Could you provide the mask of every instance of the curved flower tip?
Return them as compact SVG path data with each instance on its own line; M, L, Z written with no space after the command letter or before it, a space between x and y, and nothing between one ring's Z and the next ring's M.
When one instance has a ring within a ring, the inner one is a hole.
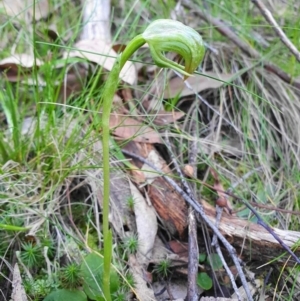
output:
M163 67L171 68L179 72L184 75L185 79L193 73L202 61L205 53L205 48L203 44L202 38L198 32L178 21L165 19L160 19L153 22L147 27L142 36L148 44L154 61L158 66ZM168 51L174 52L182 56L186 64L183 66L172 61L165 57L164 52Z

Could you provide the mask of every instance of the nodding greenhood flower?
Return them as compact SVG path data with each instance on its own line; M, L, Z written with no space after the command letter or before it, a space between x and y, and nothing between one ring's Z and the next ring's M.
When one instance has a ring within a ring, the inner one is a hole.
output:
M144 33L133 38L124 51L117 59L111 71L104 87L102 100L100 103L103 109L102 116L102 134L103 156L103 211L102 209L103 221L104 253L103 290L106 301L111 301L110 290L110 267L112 252L112 233L109 229L109 222L108 218L109 214L110 182L110 131L109 122L113 99L116 90L118 86L120 72L123 67L132 54L144 44L148 43L154 62L159 66L174 69L186 77L191 76L202 60L205 52L201 36L194 30L186 26L179 22L171 20L157 20L150 24L146 29ZM164 53L170 51L181 55L186 64L183 66L172 61L165 57Z
M121 65L122 67L132 54L146 42L149 46L154 63L160 67L173 69L184 75L185 78L192 75L201 62L204 56L205 50L201 36L193 29L175 20L160 19L151 23L142 34L137 36L129 43L121 57ZM164 53L168 51L179 54L184 60L185 65L183 66L165 57Z

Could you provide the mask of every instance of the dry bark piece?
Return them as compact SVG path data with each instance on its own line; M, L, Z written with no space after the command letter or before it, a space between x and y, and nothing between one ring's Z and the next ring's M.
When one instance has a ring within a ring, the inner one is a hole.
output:
M162 178L156 178L155 180L149 187L148 193L150 197L152 203L160 217L168 224L168 228L171 233L174 234L174 230L178 231L181 237L184 233L185 228L186 230L187 209L186 205L177 200L181 197L176 191L174 191L173 187Z
M187 207L185 203L181 197L166 180L161 177L156 177L148 186L148 194L153 205L157 213L160 217L165 223L166 228L172 233L178 232L182 236L186 227L187 213ZM140 143L131 141L123 148L130 152L138 155L146 159L148 158L150 153L157 153L157 157L160 158L161 169L167 174L171 173L169 168L164 161L160 156L152 145L147 143ZM142 166L141 162L137 160L133 159L131 162L139 168L143 167Z
M240 253L243 257L246 256L252 259L265 262L273 260L284 253L285 251L269 232L259 225L229 214L223 212L219 227L221 232ZM294 253L298 256L300 255L300 247L292 248L300 239L300 232L288 230L284 230L273 228L273 230L286 245L294 250ZM216 209L212 206L203 200L202 203L205 213L214 224L216 220ZM289 265L293 265L295 261L289 259L289 255L284 255L277 259L277 262L285 262Z
M100 39L105 41L109 43L111 42L111 16L110 9L111 5L110 0L81 0L83 13L83 17L82 24L84 25L82 30L81 37L82 40L86 39L91 40L95 40Z

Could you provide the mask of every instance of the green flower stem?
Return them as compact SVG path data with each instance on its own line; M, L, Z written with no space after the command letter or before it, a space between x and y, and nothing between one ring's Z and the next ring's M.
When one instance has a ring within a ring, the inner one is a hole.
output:
M121 55L120 62L120 68L122 69L125 64L134 53L136 51L146 43L146 42L142 35L137 35L139 36L134 37L126 47L124 51Z
M103 160L103 229L104 251L104 261L103 292L107 301L111 301L110 290L110 269L112 254L112 233L109 229L109 209L110 187L110 157L109 152L110 130L109 123L113 100L114 95L119 83L119 76L122 68L133 53L145 43L145 40L139 35L130 42L123 53L118 57L108 77L103 93L102 132Z
M119 57L115 62L114 66L109 75L103 92L103 97L102 104L103 102L102 125L102 138L103 160L103 212L102 210L103 225L104 255L103 291L106 301L111 301L110 288L110 269L112 254L112 233L109 229L109 208L110 186L110 162L109 149L110 131L109 122L112 105L114 94L117 89L119 80L119 75L121 70L120 66Z
M202 61L204 54L204 48L201 36L195 31L179 22L171 20L158 20L151 23L144 32L144 33L133 38L124 51L117 59L109 75L104 88L101 104L103 106L102 119L102 135L103 157L103 227L104 253L103 288L104 297L107 301L111 301L110 290L110 270L112 254L112 233L109 229L109 209L110 187L110 158L109 153L110 131L109 123L114 94L118 86L120 73L125 64L137 49L139 49L143 44L148 43L153 60L158 66L166 68L171 68L181 73L186 77L191 75ZM167 51L172 51L181 55L185 62L185 67L166 58L163 54Z

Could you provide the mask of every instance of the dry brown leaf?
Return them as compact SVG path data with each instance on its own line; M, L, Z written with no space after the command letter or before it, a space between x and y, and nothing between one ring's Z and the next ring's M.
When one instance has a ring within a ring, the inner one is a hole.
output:
M131 182L123 171L118 168L114 168L110 174L110 200L111 198L110 207L110 222L114 229L117 233L119 237L123 239L127 233L136 233L137 231L135 220L135 216L132 210L128 204L128 199L132 197L131 187L132 183Z
M58 32L56 24L50 24L47 29L47 32L46 32L48 36L49 37L54 41L58 39L59 38L61 38ZM65 35L64 38L66 38Z
M14 267L13 276L12 286L13 288L11 298L12 301L26 301L28 300L26 296L26 294L24 288L22 284L22 279L21 277L19 268L17 262Z
M126 47L126 45L124 44L119 43L115 43L112 47L114 50L115 51L118 53L120 53L124 51Z
M35 20L39 20L46 17L49 13L49 5L48 0L42 0L36 1L35 8L35 13L33 10L33 0L2 0L0 3L0 10L3 9L6 14L10 16L26 22L27 23L31 23L32 21L33 16L35 16Z
M152 143L161 143L161 139L159 134L151 128L132 118L124 116L114 113L112 113L110 117L110 128L114 128L114 135L118 138L126 140L129 139L137 142Z
M17 82L25 84L31 86L37 85L40 86L46 86L47 84L39 75L35 78L29 77L28 74L21 74L14 71L13 71L8 70L1 74L6 81L13 82ZM1 71L1 67L0 69Z
M188 176L189 177L193 178L194 176L194 170L193 166L192 166L188 164L184 166L183 170L184 174Z
M188 255L188 243L181 242L176 240L173 240L168 242L169 246L172 251L173 252L178 255L182 257L187 257Z
M145 279L147 277L147 273L143 268L142 264L138 262L138 261L134 255L130 255L129 257L128 264L132 275L134 280L134 291L136 295L136 298L140 301L153 301L157 300L152 289L148 287L147 282ZM146 277L144 276L145 274L146 272Z
M225 190L222 184L219 179L217 172L212 168L211 167L210 171L215 181L214 182L214 188L215 188L218 195L218 200L217 198L216 204L220 207L225 208L228 212L230 215L232 211L232 208L227 195L223 192L225 192Z
M185 81L188 83L188 87L185 83L180 77L176 77L171 79L168 86L165 91L164 96L166 99L175 97L179 95L182 97L185 96L192 95L196 92L198 93L206 89L213 89L221 87L223 84L223 82L207 77L203 75L195 75L189 78ZM218 74L214 72L207 71L206 74L211 77L214 77L223 81L227 81L235 75L232 74L226 74L222 73Z
M142 184L145 183L146 179L144 174L141 170L137 169L131 169L130 172L132 177L132 181L138 184Z
M38 67L44 64L43 63L42 61L36 58L36 60L35 60L33 55L25 54L27 53L24 53L20 54L15 54L0 61L0 70L5 70L7 69L17 71L19 67L21 67L25 69L30 69L36 64L37 68Z
M147 184L151 184L157 177L161 177L161 175L154 169L146 164L143 164L141 170L144 174ZM163 163L160 157L156 151L150 151L146 160L155 166L157 169L162 170Z
M86 59L99 65L109 71L112 70L114 64L117 56L117 54L112 48L112 46L101 40L80 40L73 46L77 50L67 51L63 53L63 58L77 57ZM120 74L120 78L125 82L131 85L136 84L137 76L136 71L134 66L131 62L127 62L122 69Z
M130 186L131 194L134 200L134 209L137 229L138 239L138 253L140 256L140 263L142 262L147 264L151 256L157 232L158 226L157 222L156 213L154 207L148 205L144 197L138 189L129 181Z
M157 125L167 125L176 121L181 118L185 115L185 113L181 111L166 111L162 109L160 110L155 109L159 106L157 106L158 99L157 101L147 100L148 101L143 101L143 105L149 114L147 114L153 118L153 123Z
M163 125L167 125L171 123L173 123L184 116L185 114L184 112L176 111L171 112L161 111L157 111L159 112L155 113L155 117L153 121L154 124L162 126Z
M13 82L19 82L24 83L28 85L33 85L46 86L47 83L38 75L36 78L26 76L31 73L31 71L35 64L38 68L44 63L38 59L34 60L33 55L23 53L21 54L15 54L9 57L5 58L0 61L0 73L3 72L0 75L4 77L6 81Z

